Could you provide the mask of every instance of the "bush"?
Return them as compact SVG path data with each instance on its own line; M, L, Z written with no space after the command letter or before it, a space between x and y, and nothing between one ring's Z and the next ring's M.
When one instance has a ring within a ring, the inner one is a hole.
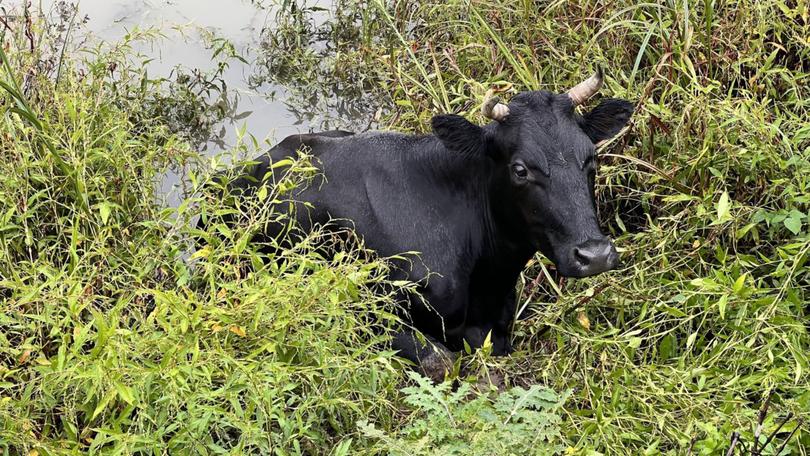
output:
M391 434L387 434L366 421L361 421L358 425L365 436L378 441L377 449L388 455L549 455L558 454L563 450L559 428L560 418L557 414L565 399L549 389L534 385L527 390L517 387L495 395L475 394L470 398L472 386L466 382L453 391L451 382L434 385L430 380L413 373L408 374L417 385L403 389L405 395L404 402L415 410L402 427Z
M765 454L807 454L810 399L808 308L808 89L807 4L774 0L735 2L519 2L515 1L374 2L340 2L341 19L315 32L307 47L291 39L308 19L288 1L280 11L297 14L278 31L283 37L264 36L280 66L258 74L264 80L284 80L300 95L333 93L314 86L323 74L348 80L351 94L375 88L358 102L367 114L379 107L384 127L423 133L433 113L457 112L481 123L477 108L489 88L508 96L526 89L565 90L599 65L609 70L604 94L637 101L632 128L599 150L600 170L597 188L602 224L615 238L625 265L622 270L580 281L562 281L543 257L533 259L518 288L521 296L511 358L490 358L484 349L462 358L456 377L461 393L403 378L398 359L382 348L397 325L385 282L386 263L358 246L327 259L314 249L319 233L306 236L268 262L249 240L264 223L285 221L268 209L311 172L304 157L288 166L286 182L250 202L256 210L234 227L216 221L232 211L201 189L224 159L200 160L186 140L197 140L176 122L211 126L220 116L162 81L149 80L130 59L128 43L100 49L85 60L58 54L67 35L56 33L56 45L30 46L31 38L46 34L36 21L14 23L4 29L0 139L0 420L0 448L13 455L95 452L337 454L433 453L462 448L470 453L564 450L571 454L726 454L732 432L742 435L734 453L751 452L756 437ZM155 189L164 173L185 168L184 204L166 209ZM503 378L512 388L501 394L472 394L467 382L479 375ZM233 151L234 159L255 155L261 147L248 138ZM215 221L205 233L191 223L201 212ZM163 109L171 94L180 95L181 115ZM313 50L322 36L338 37L336 46ZM520 420L505 419L506 408L520 410ZM766 396L772 399L766 418L759 411ZM198 237L209 246L190 254ZM192 88L209 87L205 81L186 81Z
M808 159L810 155L808 88L807 4L799 2L763 1L723 2L522 2L507 1L385 2L341 2L341 17L352 17L352 7L371 19L356 29L362 47L344 43L315 50L328 53L319 61L337 71L353 68L376 80L385 128L425 133L434 114L453 112L483 124L479 111L485 93L492 88L505 99L522 90L563 91L589 76L598 64L608 75L601 95L631 99L638 104L630 130L600 149L597 192L601 223L617 242L625 268L587 280L566 281L556 277L553 265L540 256L533 261L519 286L521 321L516 324L515 353L509 359L473 361L469 371L498 371L512 384L544 384L558 391L572 390L562 428L572 448L609 454L687 454L690 448L716 455L734 430L741 433L750 450L761 402L772 392L771 416L763 425L767 435L790 416L779 437L801 427L784 451L805 455L810 436L798 423L810 419L810 335L808 331ZM313 49L284 48L288 62ZM775 453L781 444L772 441L766 451ZM297 78L286 71L282 78L294 84Z
M395 323L389 295L371 290L385 278L386 261L372 259L360 246L328 260L314 250L315 232L267 263L248 241L258 226L280 216L266 210L236 226L212 224L210 234L194 229L193 218L197 213L222 214L222 202L201 197L209 169L187 145L154 120L131 115L145 83L162 84L134 77L140 83L127 93L109 72L111 58L120 72L135 71L115 55L103 53L87 61L66 60L58 81L47 71L37 72L35 64L46 57L15 52L27 43L22 29L17 36L6 36L2 79L4 92L0 122L0 242L4 245L0 259L0 452L15 454L139 453L207 454L211 453L320 454L351 439L358 419L370 419L390 428L401 375L394 354L383 349ZM171 168L191 168L189 196L179 208L164 208L157 195L160 180ZM305 161L288 163L287 180L256 203L268 206L285 198L282 191L305 179L309 169ZM193 238L211 239L211 243L189 256ZM235 154L259 154L244 144Z

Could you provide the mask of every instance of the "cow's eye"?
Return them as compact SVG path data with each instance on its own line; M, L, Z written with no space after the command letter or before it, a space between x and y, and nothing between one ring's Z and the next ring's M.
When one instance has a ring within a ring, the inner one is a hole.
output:
M519 164L513 164L512 166L512 170L515 176L519 178L520 179L524 179L528 177L528 170L523 165Z

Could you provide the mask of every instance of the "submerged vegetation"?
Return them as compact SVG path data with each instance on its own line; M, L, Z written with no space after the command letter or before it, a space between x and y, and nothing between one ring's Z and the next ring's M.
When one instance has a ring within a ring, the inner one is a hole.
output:
M324 103L328 96L362 99L354 108L387 129L424 133L433 114L455 112L482 123L478 108L490 88L506 97L523 90L564 90L599 66L608 70L605 94L637 101L632 127L599 151L598 195L601 220L621 251L624 268L590 279L570 281L556 277L552 263L539 256L530 264L519 287L520 303L511 357L490 358L487 347L463 357L451 376L457 389L409 377L402 361L384 347L396 325L388 290L409 284L384 284L387 264L358 245L335 257L323 257L314 247L321 237L315 232L267 263L248 241L259 227L281 216L265 210L236 227L214 224L204 233L192 223L199 214L228 216L216 198L200 190L227 156L206 160L193 149L223 114L194 96L207 87L214 101L220 93L213 79L152 80L131 56L131 40L155 38L134 32L121 43L63 53L75 17L66 13L62 29L23 17L3 19L0 142L0 450L8 454L119 453L335 454L660 454L807 455L810 447L810 309L808 291L810 151L810 4L777 0L648 2L459 0L443 2L370 2L335 1L332 21L316 22L317 7L279 1L276 26L261 33L254 83L275 82L288 86L294 103ZM307 179L311 169L304 155L299 162L276 164L289 169L286 180L259 193L251 205L284 200L289 189ZM156 190L162 175L187 168L184 203L166 208ZM265 147L246 135L229 156L252 157ZM207 247L194 251L194 239L207 239Z

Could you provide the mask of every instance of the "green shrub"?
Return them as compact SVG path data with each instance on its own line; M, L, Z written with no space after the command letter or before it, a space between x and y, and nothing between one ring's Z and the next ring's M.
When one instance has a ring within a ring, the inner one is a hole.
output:
M511 358L491 358L482 350L460 360L461 389L470 375L502 377L507 385L537 385L571 394L519 410L550 437L530 449L524 421L505 420L502 409L551 392L532 388L464 399L443 386L401 390L403 381L396 357L381 349L395 326L389 295L379 293L387 266L359 246L336 258L323 258L314 248L315 232L268 263L249 240L278 214L262 209L309 176L306 159L290 164L285 184L253 201L254 215L235 227L216 222L204 233L191 224L200 211L216 219L232 210L200 189L225 159L202 160L175 132L196 139L171 122L214 124L220 117L188 96L201 80L172 91L131 62L127 43L104 48L82 61L58 45L30 46L43 24L22 21L4 30L0 138L0 448L7 453L227 453L326 454L436 453L454 445L485 453L504 443L527 452L560 446L569 454L726 454L730 433L738 432L750 453L765 396L773 399L759 439L781 429L762 454L786 454L807 455L810 396L808 313L808 166L810 162L808 9L807 2L760 1L722 2L548 2L511 1L373 2L339 2L341 19L314 31L315 40L294 41L306 15L285 22L266 57L280 65L258 76L290 84L295 94L331 94L329 87L316 87L321 77L373 96L358 103L367 114L379 110L384 128L424 133L433 114L455 111L481 123L477 108L490 87L506 97L526 89L565 90L599 65L609 70L604 95L633 99L638 105L631 129L599 150L598 202L602 223L617 241L625 268L583 281L562 281L543 257L534 258L519 284L520 302ZM184 203L174 209L163 206L155 188L165 172L186 169ZM247 138L233 151L234 159L255 155L263 146ZM336 46L314 51L310 46L321 37L335 37ZM206 239L209 246L188 257L196 238ZM285 1L281 12L307 13ZM163 110L172 93L180 110ZM429 408L445 402L449 414Z
M548 455L559 454L563 449L559 427L560 421L558 413L565 399L549 389L534 385L527 390L516 387L497 394L473 393L471 384L463 383L456 389L452 390L452 381L437 385L415 373L408 374L417 385L403 389L405 403L415 410L401 427L389 435L363 419L358 425L366 437L378 441L377 448L385 454L396 455Z
M312 233L268 262L249 240L259 227L282 216L266 209L285 199L284 191L307 179L311 169L304 160L278 164L288 169L285 180L252 203L259 209L236 226L212 223L207 233L196 229L193 220L201 212L220 216L229 209L202 190L212 170L187 145L155 119L131 115L145 83L160 91L162 82L133 76L124 59L116 67L137 82L128 93L108 68L117 54L101 54L84 61L66 60L58 84L48 71L38 72L36 64L48 56L17 52L28 44L23 31L3 38L10 58L0 73L4 91L0 103L0 295L0 454L122 453L127 454L323 454L352 441L358 419L372 419L387 429L393 425L400 378L399 362L384 347L395 322L390 295L378 292L388 267L384 259L375 260L359 246L327 259L314 248L319 233ZM189 168L188 195L179 208L165 208L157 193L160 181L170 169ZM244 142L233 155L258 155L257 146ZM193 251L191 239L209 239L206 247Z
M433 115L452 111L482 124L479 108L488 89L495 89L505 99L522 90L563 91L587 77L598 64L609 74L601 95L631 99L638 104L630 130L600 149L597 194L601 221L621 251L624 269L584 280L562 281L541 255L532 262L519 286L521 320L515 326L514 353L510 358L475 360L469 368L472 372L499 371L511 384L541 383L559 391L574 390L565 407L564 431L572 448L609 454L683 454L721 436L740 431L750 448L761 402L773 391L773 403L765 433L772 431L793 412L785 430L810 420L810 334L808 330L808 166L810 162L808 4L782 1L540 2L502 0L423 2L341 2L342 9L367 9L371 21L358 29L361 52L346 52L353 44L324 48L330 54L318 62L336 71L357 68L360 76L374 77L385 128L426 133ZM784 452L807 454L810 438L805 425L794 436ZM289 62L312 49L284 48ZM296 75L285 72L284 79L295 85ZM779 449L772 441L766 452Z

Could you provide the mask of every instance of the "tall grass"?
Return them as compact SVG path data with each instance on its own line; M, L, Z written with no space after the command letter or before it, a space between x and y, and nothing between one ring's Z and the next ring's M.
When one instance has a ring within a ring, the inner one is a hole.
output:
M734 431L751 452L763 402L772 397L764 428L773 432L784 421L779 438L800 427L781 454L807 454L810 438L806 430L810 405L808 310L808 159L810 155L808 4L782 1L542 2L487 0L453 0L445 2L363 2L359 7L374 11L365 41L378 44L361 55L333 54L326 64L346 69L354 58L389 69L377 77L387 111L381 122L389 129L424 132L432 115L449 110L483 123L477 109L490 88L508 94L535 89L562 91L588 76L598 64L608 71L604 95L633 99L638 104L631 129L601 149L598 194L601 221L618 243L625 268L588 280L556 282L551 264L538 256L521 283L521 317L514 340L518 351L507 359L470 358L470 372L498 372L514 384L541 382L558 390L574 389L566 408L570 446L606 454L726 454ZM762 454L777 454L783 442L774 437L765 450ZM741 443L731 453L744 452Z
M563 445L559 424L560 397L547 387L513 388L498 398L467 387L450 394L450 382L436 387L418 376L406 390L403 362L387 349L392 332L400 327L392 306L395 293L412 292L412 284L387 282L388 262L368 251L350 234L338 240L322 232L301 233L277 207L288 204L292 190L311 181L315 170L304 150L298 158L272 164L283 177L265 184L252 198L240 201L222 195L218 185L237 175L232 171L213 176L224 160L259 155L262 145L247 135L227 154L207 161L192 149L199 132L186 130L189 124L207 132L211 99L189 97L190 89L211 87L207 81L150 79L132 53L133 40L154 39L154 33L133 32L120 43L82 51L86 58L58 51L66 46L36 46L48 24L32 20L8 26L1 39L0 198L0 445L1 454L243 454L314 455L385 454L406 444L408 454L430 454L459 446L471 435L481 435L468 447L487 452L531 447L546 453ZM184 199L177 208L165 206L158 189L167 172L185 168ZM267 224L285 224L297 236L261 239L277 248L264 254L255 238ZM462 427L448 434L436 426L448 420ZM494 438L493 429L504 433L523 432L519 439ZM323 255L330 242L340 242L339 254ZM431 415L438 399L447 415ZM207 230L196 229L197 217L206 217ZM509 426L493 427L506 418Z
M27 32L39 37L36 23L5 33L0 51L3 60L0 129L0 288L0 454L68 454L93 453L146 454L323 454L333 447L350 448L357 419L369 420L388 430L401 371L384 345L393 322L388 295L371 292L371 286L384 280L386 261L370 259L359 247L327 260L314 250L315 232L267 264L248 241L261 223L279 219L272 211L255 211L256 217L236 226L212 223L212 235L195 229L191 218L201 211L213 216L224 212L222 202L200 191L209 169L189 147L157 119L144 118L138 94L161 90L161 82L138 78L126 91L120 75L137 69L108 52L83 61L66 59L57 85L52 72L36 67L49 56L22 52ZM176 209L161 207L156 191L160 179L172 167L195 166L192 178L194 197ZM285 181L254 203L263 208L284 198L283 191L305 180L309 167L292 161ZM208 239L208 246L189 257L190 239ZM259 152L244 143L239 155Z
M336 21L319 27L306 18L312 10L284 1L282 12L296 16L262 38L267 56L264 77L290 84L294 93L340 93L317 84L324 73L352 90L373 94L359 105L378 109L385 128L424 132L433 114L452 110L480 123L478 107L489 89L506 97L527 89L565 90L599 66L609 70L604 94L638 102L632 127L601 149L598 194L601 220L620 248L624 269L586 280L568 281L556 277L553 265L538 255L522 277L514 344L518 350L508 358L491 358L485 348L462 358L456 380L502 379L506 386L535 386L467 400L443 387L405 383L399 360L384 348L396 325L385 283L386 263L357 246L336 257L324 257L314 246L324 240L315 232L269 259L249 240L264 223L284 222L269 203L286 201L290 188L306 181L312 171L305 156L288 166L287 178L246 202L239 225L220 223L236 210L202 188L218 160L200 160L160 103L178 102L183 113L208 116L190 99L175 100L162 81L151 81L128 56L126 42L81 60L57 47L35 46L41 23L15 23L4 32L0 140L0 447L7 454L145 453L368 454L434 454L448 448L504 453L538 441L526 422L542 427L549 445L532 447L540 455L562 443L567 454L729 454L732 432L740 435L730 454L808 454L810 403L808 312L808 108L808 6L805 2L755 1L648 2L455 0L444 2L337 2ZM162 207L155 189L163 173L179 166L190 170L188 199L176 209ZM261 146L247 138L233 152L239 156L258 154ZM205 233L192 227L200 212L214 221ZM190 255L192 239L203 239L207 246ZM561 406L550 390L566 392ZM515 432L515 438L486 439Z

